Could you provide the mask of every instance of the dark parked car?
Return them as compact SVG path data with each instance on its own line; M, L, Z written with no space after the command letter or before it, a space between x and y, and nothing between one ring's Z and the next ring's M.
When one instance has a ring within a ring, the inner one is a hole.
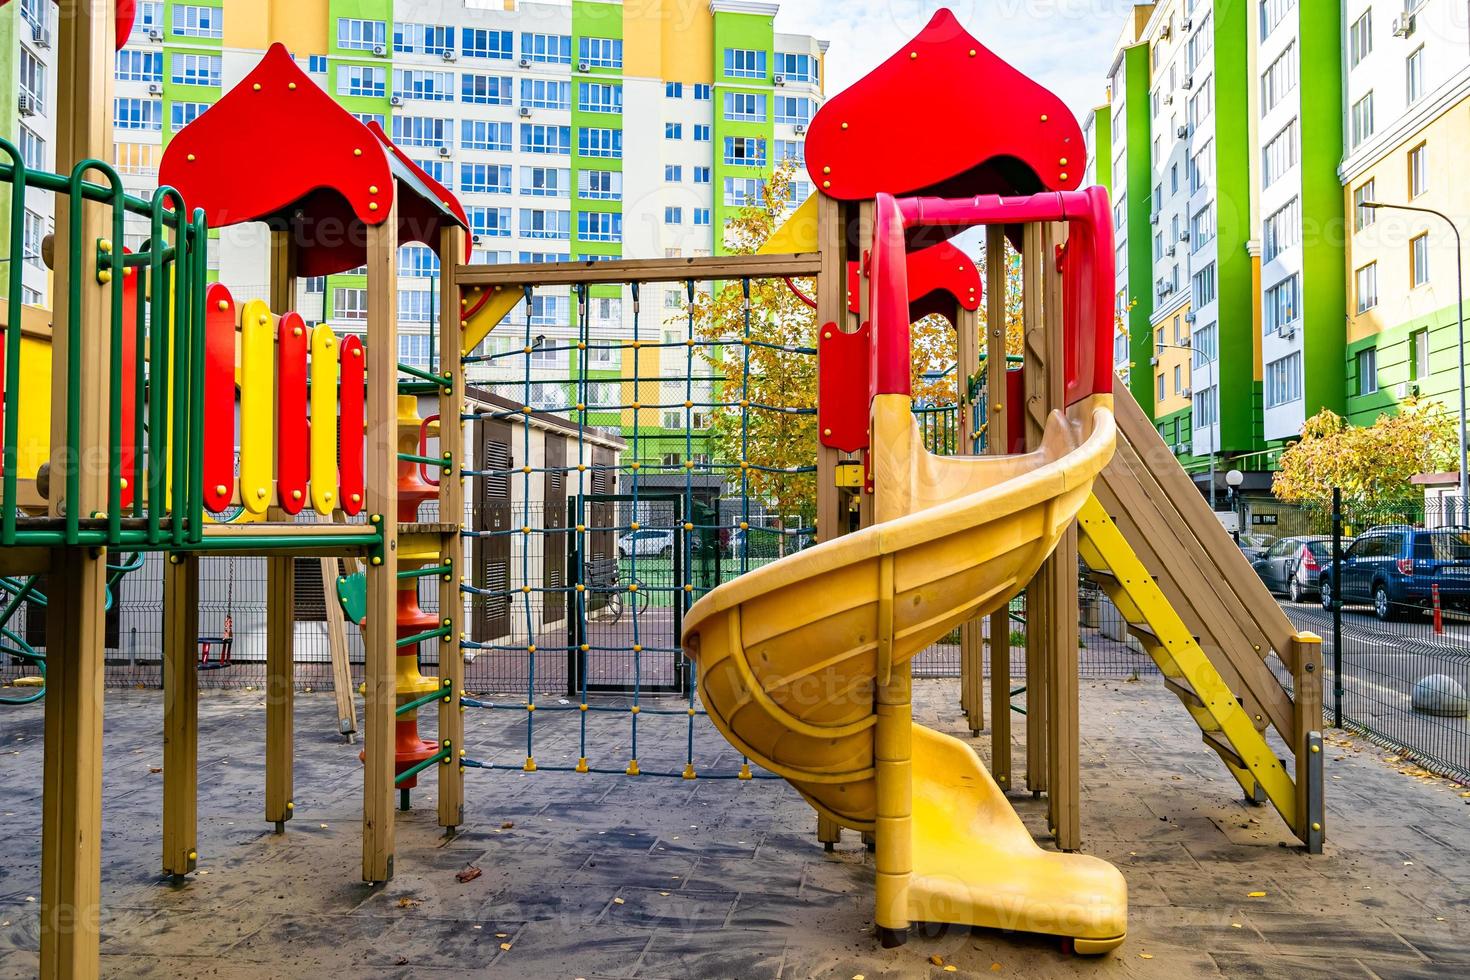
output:
M1247 559L1253 562L1262 557L1278 539L1272 535L1260 533L1241 533L1236 536L1236 542Z
M1253 567L1268 589L1274 593L1285 594L1295 603L1316 594L1323 565L1331 562L1332 554L1332 538L1325 536L1296 536L1278 539L1263 555L1252 562ZM1346 551L1353 539L1345 539L1343 546Z
M1430 606L1437 585L1442 606L1470 607L1470 527L1447 527L1430 530L1397 525L1372 528L1356 539L1344 555L1340 577L1343 604L1369 603L1379 620L1387 620ZM1328 561L1319 576L1319 590L1324 608L1331 608L1333 567Z

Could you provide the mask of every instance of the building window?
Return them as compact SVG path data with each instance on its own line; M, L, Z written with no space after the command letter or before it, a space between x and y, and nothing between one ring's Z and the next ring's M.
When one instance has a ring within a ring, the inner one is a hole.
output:
M535 239L566 240L570 238L570 211L561 211L530 209L521 209L520 233L522 237Z
M592 241L618 243L622 241L622 215L618 213L611 213L583 211L578 213L578 237L584 241Z
M617 201L622 199L623 181L623 173L616 171L583 170L578 172L579 196L588 200L606 200Z
M1351 146L1356 147L1374 134L1373 92L1371 90L1351 107Z
M1354 220L1356 230L1361 230L1375 223L1376 219L1376 213L1374 209L1365 207L1364 202L1375 201L1375 181L1371 178L1357 187L1354 191Z
M1213 205L1208 204L1192 215L1190 221L1191 245L1191 252L1197 252L1215 236L1215 227Z
M26 208L23 218L23 260L25 264L37 269L45 269L42 250L43 241L47 232L46 218Z
M426 333L400 333L398 337L398 362L426 369L430 364L430 336ZM399 295L399 316L401 321L426 322L427 316L420 318L413 315L418 305L411 300L405 302L410 296L428 296L422 292L413 293L404 291Z
M400 146L413 146L428 147L449 146L452 142L452 121L433 117L403 116L394 119L394 139Z
M1290 92L1295 89L1297 82L1297 52L1296 41L1289 42L1285 50L1268 67L1261 77L1261 98L1264 112L1269 112Z
M679 225L683 223L683 210L681 207L669 206L664 209L664 223L671 225Z
M742 78L763 79L767 77L768 69L768 52L745 49L726 49L724 53L724 76L731 78Z
M522 123L520 129L520 147L522 152L540 154L569 155L571 151L571 135L569 126L553 126Z
M578 127L578 151L580 155L587 157L621 159L623 152L623 131L619 129Z
M1357 371L1357 394L1361 396L1375 394L1378 390L1378 382L1376 366L1376 347L1367 347L1357 353L1355 359Z
M513 58L513 32L509 31L463 28L461 32L461 52L464 57L497 60L509 60Z
M420 53L440 56L455 50L455 28L447 26L410 23L402 23L394 25L394 51L402 53Z
M445 160L441 158L432 160L426 159L415 160L414 163L428 175L447 189L453 189L454 184L452 167L446 164Z
M1299 211L1299 199L1295 197L1286 205L1266 218L1263 225L1262 262L1270 262L1299 241L1301 225Z
M571 61L571 36L533 33L521 33L521 58L536 63L569 65Z
M1429 244L1427 231L1411 239L1410 251L1411 285L1417 287L1427 284L1430 278L1429 267Z
M623 66L623 41L619 39L592 37L580 37L579 42L579 62L585 64L589 68L611 69L620 70Z
M1213 108L1213 87L1211 78L1206 77L1200 84L1195 95L1190 98L1188 106L1188 120L1192 129L1198 129L1203 126Z
M1204 62L1213 45L1213 31L1212 16L1210 11L1206 11L1200 19L1189 39L1186 48L1186 70L1191 73L1195 72Z
M307 71L311 74L325 75L329 70L330 59L324 55L309 55Z
M1372 11L1371 6L1350 26L1349 39L1350 68L1356 67L1373 50L1372 23Z
M1363 313L1377 305L1378 301L1377 267L1375 262L1371 262L1356 270L1355 276L1356 302L1357 313Z
M512 150L512 124L508 122L492 122L465 119L461 124L461 142L464 149L473 150L508 152Z
M521 103L522 107L556 110L566 110L570 108L570 82L534 78L522 78L521 83Z
M511 209L479 206L467 206L465 210L468 218L471 232L475 238L492 237L511 237Z
M1408 105L1412 105L1420 100L1424 93L1424 49L1422 45L1406 58L1406 101Z
M468 104L507 106L512 105L512 78L505 76L489 76L466 73L461 76L461 102Z
M521 193L528 196L566 198L570 196L570 169L541 167L521 167Z
M195 55L174 53L172 57L172 67L171 78L174 84L208 86L219 86L221 82L221 73L222 57L218 55Z
M805 166L805 145L803 141L797 140L775 140L774 159L777 164L791 161L801 166Z
M681 123L670 122L665 124L665 139L672 140L682 140L683 127Z
M1195 330L1191 339L1192 356L1192 367L1198 368L1213 362L1217 357L1216 327L1214 323L1210 323Z
M712 101L712 85L701 83L696 83L693 88L695 101Z
M1266 407L1271 408L1282 406L1300 399L1302 393L1301 356L1300 352L1295 352L1267 364L1265 369Z
M1425 143L1421 143L1409 151L1408 158L1408 186L1410 199L1417 198L1427 191L1427 151Z
M725 141L724 162L728 165L763 167L767 164L767 144L765 139L746 137L727 137Z
M512 170L510 166L502 166L473 163L461 163L459 170L459 187L462 192L469 193L496 194L508 194L512 192Z
M804 126L809 125L816 110L816 105L814 101L806 97L784 96L779 95L775 97L776 113L776 122L780 124Z
M338 65L337 94L342 96L383 97L386 93L386 68L355 65Z
M1259 12L1260 16L1260 40L1265 40L1285 17L1296 8L1297 0L1260 0Z
M764 204L764 185L761 180L752 178L736 178L726 177L724 181L724 204L729 207L758 206Z
M807 54L777 52L775 56L775 74L783 77L786 82L795 82L817 84L820 80L820 59Z
M161 82L163 77L163 60L161 51L144 51L124 48L116 53L115 78L120 81ZM45 85L44 66L27 51L23 47L21 51L20 91L44 102ZM44 108L38 108L38 112L44 112Z
M578 108L582 111L596 113L621 113L623 109L623 86L616 84L608 84L581 82L579 86Z
M177 5L173 7L172 32L179 36L207 38L222 38L222 24L223 12L220 8L190 5Z
M367 313L366 288L335 288L333 292L333 319L340 320L365 320Z
M665 165L664 172L664 181L670 183L677 183L682 182L682 165Z
M1264 332L1269 333L1280 333L1292 327L1300 317L1299 288L1299 276L1294 274L1266 290L1264 306Z
M450 72L395 69L394 74L393 93L404 99L427 101L452 102L454 98L454 75Z
M1409 336L1410 350L1410 380L1426 379L1429 375L1429 331L1427 327L1413 332Z
M1160 372L1156 377L1156 402L1162 402L1166 396L1166 388L1165 375Z
M51 4L46 0L22 0L20 7L21 16L33 30L45 32L49 29L49 19L48 14Z
M338 18L338 48L348 50L362 50L373 51L386 48L386 22L379 21L345 18Z
M114 121L116 129L129 130L162 131L162 103L159 99L117 98L114 102Z
M174 102L171 106L171 115L170 122L172 131L177 132L191 123L206 111L209 107L209 103L185 102Z
M708 208L695 208L693 216L693 222L695 226L710 226L712 223L712 211Z
M133 175L148 176L156 176L155 152L159 149L155 144L149 144L115 142L114 147L114 157L117 170L121 173Z
M712 142L712 127L708 125L698 124L693 125L693 140L696 142Z
M1262 178L1264 187L1269 187L1297 163L1297 120L1293 119L1278 132L1262 150L1263 165Z
M665 85L665 97L674 100L678 100L683 98L684 87L682 82L669 81Z
M725 92L724 97L724 120L736 122L765 122L767 118L767 99L764 94L744 92Z

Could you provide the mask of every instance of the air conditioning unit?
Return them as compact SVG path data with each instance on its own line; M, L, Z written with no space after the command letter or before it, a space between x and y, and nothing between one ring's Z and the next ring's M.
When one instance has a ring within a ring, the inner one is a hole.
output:
M807 126L799 124L793 128L794 133L798 135L804 135L807 131Z
M44 25L33 25L32 30L32 40L35 45L40 48L49 48L51 43L50 34L48 28Z
M784 86L786 83L786 76L779 74L773 76L773 81L775 86Z
M403 102L402 96L394 95L390 97L390 105L395 106L401 106Z
M1290 341L1294 339L1296 334L1296 328L1293 326L1288 326L1278 330L1278 336L1286 341Z
M1158 211L1153 211L1150 216L1150 223L1153 225L1158 225L1161 220L1161 213Z
M1190 443L1181 443L1177 448L1177 452L1181 455L1187 455L1192 454L1192 442Z
M1187 349L1191 349L1191 338L1186 336L1180 340L1178 346Z
M24 116L33 116L36 112L36 107L34 97L28 94L20 94L17 99L17 110L19 115Z
M1394 37L1409 38L1416 30L1416 16L1410 13L1406 13L1393 19L1392 26L1392 32Z
M1179 241L1186 242L1190 240L1191 234L1188 229L1183 229L1179 235Z
M1174 101L1174 96L1171 94L1166 94L1163 99L1163 105L1173 105Z
M1180 125L1176 130L1176 136L1181 139L1188 137L1189 133L1189 129L1188 125Z
M472 235L472 244L477 245L482 244L482 236L477 234Z
M518 61L519 67L523 69L527 69L531 67L531 63L530 59L523 58Z
M1169 245L1165 250L1166 254L1171 257L1175 256L1177 245Z
M1182 82L1182 88L1189 91L1193 86L1193 75L1187 75Z
M1159 357L1156 355L1150 358L1150 366L1157 366L1159 362Z
M441 57L446 62L453 62L457 60L457 53L453 50L446 49L442 53Z
M371 50L371 52L374 56L381 57L385 56L387 52L385 45L374 45Z
M520 117L525 118L530 118L532 115L532 111L530 107L523 106L519 110Z
M158 95L162 93L162 86L158 83L149 83L147 90L150 95Z
M584 73L589 72L591 65L587 62L578 62L578 71Z
M451 155L451 151L449 147L440 145L438 148L438 155L441 157L446 158Z
M1185 19L1180 26L1187 33L1193 29L1193 23L1192 19Z
M147 36L150 41L161 41L163 38L163 32L159 29L150 29Z
M1418 397L1420 389L1418 385L1412 382L1403 382L1396 385L1394 389L1395 396L1401 400L1412 397Z
M1191 324L1195 323L1198 315L1193 311L1189 311L1184 316L1185 322Z
M1192 389L1187 386L1182 388L1180 393L1182 397L1186 397L1187 398L1192 397Z
M1168 40L1172 35L1172 23L1168 24L1165 24L1160 32L1159 36L1161 40Z

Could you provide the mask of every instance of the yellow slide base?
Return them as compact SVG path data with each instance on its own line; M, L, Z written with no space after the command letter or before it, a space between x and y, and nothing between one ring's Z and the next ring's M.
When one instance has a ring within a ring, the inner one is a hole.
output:
M1077 954L1103 954L1124 942L1127 925L1127 886L1122 874L1110 864L1093 856L1047 851L1040 848L972 749L960 740L916 724L913 728L913 874L909 888L909 917L912 921L950 923L1071 938Z

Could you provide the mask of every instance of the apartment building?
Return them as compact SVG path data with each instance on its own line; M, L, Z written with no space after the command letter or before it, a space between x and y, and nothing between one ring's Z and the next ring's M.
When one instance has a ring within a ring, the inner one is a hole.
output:
M1185 466L1204 482L1232 467L1247 472L1247 488L1265 488L1273 441L1294 436L1315 408L1341 404L1341 329L1343 302L1340 221L1336 169L1342 146L1336 4L1327 0L1255 0L1247 4L1192 0L1136 5L1118 42L1109 75L1113 183L1118 244L1117 308L1128 328L1115 344L1115 366Z
M457 194L470 217L474 262L506 263L718 254L724 250L724 221L760 194L760 180L782 161L804 162L805 129L821 103L825 41L775 31L779 4L732 0L617 2L609 0L139 0L134 30L118 56L115 99L116 165L130 192L151 193L164 145L245 75L274 40L284 43L310 77L360 119L380 122L417 163ZM571 405L566 379L575 376L575 303L568 289L538 291L529 310L516 310L488 346L495 352L534 343L531 403L545 409ZM50 0L26 0L0 8L6 63L15 81L0 99L28 98L16 140L48 166L46 108L54 84L45 49L31 38L56 12ZM438 259L424 246L408 245L400 253L400 360L420 366L430 362ZM214 275L243 294L266 292L268 247L262 227L243 226L215 232ZM351 273L302 282L297 306L305 316L349 327L366 316L365 278ZM592 290L588 314L594 341L630 339L634 331L632 295L614 286ZM648 288L640 298L639 337L651 341L683 326L665 323L685 301L680 288ZM684 454L684 418L639 417L650 437L640 443L655 460ZM587 366L600 385L633 376L632 354L595 342ZM645 353L636 367L641 377L684 376L688 368L683 350ZM492 385L521 375L525 364L516 358L473 366L471 380ZM788 203L792 208L812 193L803 168ZM279 119L280 138L270 151L289 152L292 121ZM630 424L626 412L593 423ZM40 233L49 215L26 216ZM659 439L665 421L678 435ZM128 238L141 241L147 229L136 227Z
M1461 234L1470 234L1470 189L1461 172L1470 146L1470 42L1464 5L1441 0L1350 1L1346 4L1348 151L1341 168L1341 207L1348 220L1345 271L1350 284L1346 336L1346 404L1349 420L1365 425L1410 397L1432 399L1451 412L1458 409L1459 367L1456 240L1447 220L1421 211L1364 208L1365 201L1439 211L1458 224Z
M25 167L50 170L55 166L53 111L56 99L56 57L53 46L57 12L52 0L21 0L0 7L0 49L8 53L0 63L0 136L17 148ZM0 227L10 229L14 220L22 222L22 256L11 258L22 263L22 302L33 305L50 305L49 274L42 259L42 241L54 226L54 211L50 194L29 194L24 215L12 216L9 193L0 196ZM0 275L0 296L9 296L9 275Z

